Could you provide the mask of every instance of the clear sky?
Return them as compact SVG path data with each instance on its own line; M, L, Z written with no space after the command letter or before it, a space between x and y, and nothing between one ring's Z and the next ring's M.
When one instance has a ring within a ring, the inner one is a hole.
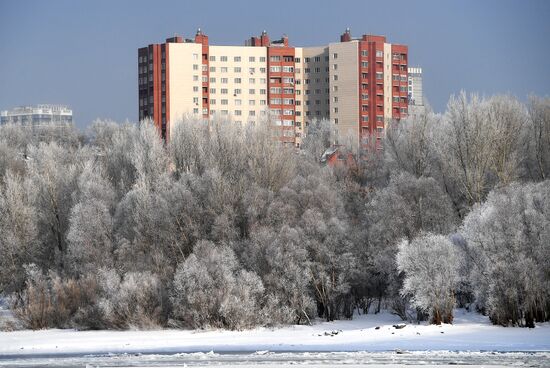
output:
M227 0L223 1L61 0L0 0L0 109L7 109L15 106L42 103L66 104L73 108L78 127L85 127L96 118L107 118L119 121L137 120L137 48L153 43L158 43L175 34L193 37L198 26L208 35L211 43L224 45L241 44L252 35L259 35L264 28L273 39L286 33L294 46L322 45L339 40L339 35L349 26L354 37L366 33L387 35L389 42L409 45L410 65L423 67L425 95L436 111L443 111L450 95L463 89L483 94L510 93L524 100L531 93L544 96L550 94L550 0L472 0L450 1L439 0L411 1L299 0L255 1Z

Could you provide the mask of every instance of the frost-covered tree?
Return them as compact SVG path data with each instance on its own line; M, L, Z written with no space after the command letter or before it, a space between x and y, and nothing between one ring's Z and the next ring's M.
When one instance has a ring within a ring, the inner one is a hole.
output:
M241 255L248 267L258 274L262 279L267 294L273 297L273 301L277 301L277 305L269 305L275 315L279 315L282 320L276 322L287 323L309 323L315 314L315 305L311 285L312 276L308 266L309 259L303 232L301 230L284 225L278 232L266 227L257 230L252 234L252 238L244 248Z
M93 273L99 268L110 267L114 266L114 251L115 239L113 219L116 195L111 183L105 178L100 166L88 160L85 165L78 179L78 197L71 211L69 228L67 236L68 244L68 265L74 273L84 275Z
M550 319L550 238L550 183L546 181L536 184L515 184L490 193L486 202L473 210L465 219L461 232L467 242L472 265L470 280L479 308L487 313L494 324L527 326L533 327L535 321L545 321Z
M39 240L39 236L36 215L32 200L32 188L29 182L16 175L8 172L0 184L0 292L11 292L19 290L23 287L25 280L25 273L23 265L42 261L45 251Z
M76 190L79 168L76 163L77 159L76 153L60 146L53 142L48 144L42 143L37 147L31 146L29 150L28 173L33 191L33 205L36 212L38 231L41 242L47 246L48 252L44 256L47 264L52 266L55 264L63 270L64 259L67 249L66 237L69 226L69 219L71 208L73 204L73 194Z
M225 245L218 245L205 241L200 241L195 247L193 252L177 269L173 280L174 287L171 299L173 306L173 314L175 318L188 326L201 328L210 327L237 329L247 328L268 322L262 317L262 299L264 288L260 278L254 273L241 268L233 251Z
M523 158L525 160L526 172L526 176L535 180L544 180L550 178L550 98L540 98L532 95L529 102L528 107L529 115L525 137L523 142L526 149Z
M398 270L406 274L403 283L402 294L406 296L410 295L412 304L430 314L431 324L452 323L453 319L453 308L455 304L455 292L460 280L460 273L461 255L457 248L446 236L426 233L410 241L404 239L398 246L399 250L396 259Z
M98 276L101 294L98 304L102 319L108 327L121 329L136 328L145 329L158 328L166 323L166 305L167 301L162 283L157 276L149 272L128 272L121 276L115 271L111 269L102 269Z

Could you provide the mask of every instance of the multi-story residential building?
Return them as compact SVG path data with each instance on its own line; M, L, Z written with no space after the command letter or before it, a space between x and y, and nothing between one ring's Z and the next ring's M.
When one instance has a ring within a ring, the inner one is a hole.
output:
M194 39L170 38L164 43L138 49L139 119L152 118L164 137L169 140L171 124L187 115L195 115L205 118L230 116L235 122L256 122L269 117L269 121L275 128L281 142L299 146L307 124L314 119L330 119L333 123L340 143L350 143L357 148L367 137L380 136L389 120L403 118L407 113L407 74L408 46L387 43L385 37L366 35L353 39L348 28L339 41L320 47L292 47L286 36L272 42L265 31L258 37L252 37L242 46L210 46L208 37L199 30Z
M408 67L408 92L409 104L417 106L424 106L423 96L422 75L422 68L418 67Z
M60 105L52 105L40 104L42 105L18 107L13 109L0 112L0 124L11 123L16 123L27 124L35 126L54 125L63 125L72 124L72 110L66 106Z

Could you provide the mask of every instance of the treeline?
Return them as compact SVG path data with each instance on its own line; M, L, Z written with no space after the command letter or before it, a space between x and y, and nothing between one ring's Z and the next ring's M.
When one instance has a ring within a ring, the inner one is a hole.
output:
M450 100L444 115L425 112L389 127L378 151L376 142L351 165L329 168L318 161L332 140L330 122L313 122L299 152L278 146L266 125L244 127L218 120L207 125L191 119L174 125L169 145L162 142L153 126L97 122L83 135L76 131L6 125L0 127L0 293L10 298L15 314L27 328L67 327L100 328L214 327L240 329L263 325L306 323L317 317L331 320L389 308L405 319L430 319L433 323L452 322L452 307L458 306L478 309L497 324L527 326L550 318L550 99L532 98L527 106L506 95L484 98L462 94Z

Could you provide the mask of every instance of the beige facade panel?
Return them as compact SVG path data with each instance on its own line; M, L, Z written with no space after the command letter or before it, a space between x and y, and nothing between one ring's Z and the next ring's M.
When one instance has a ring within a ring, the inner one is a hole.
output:
M198 114L202 112L201 67L201 63L202 45L194 43L167 43L168 52L169 77L169 93L170 123L171 128L175 122L181 121L184 117L195 113Z
M210 108L211 116L229 117L236 122L243 123L260 121L265 116L268 102L267 60L267 47L232 46L209 46Z
M306 118L306 123L316 119L330 119L330 82L328 74L328 47L324 46L322 47L313 47L303 48L303 63L304 75L303 86L305 94L304 98Z
M338 132L338 139L340 144L348 144L354 147L358 147L359 141L359 75L358 42L352 40L351 42L333 43L329 44L329 70L331 99L330 120L338 124L334 125Z

